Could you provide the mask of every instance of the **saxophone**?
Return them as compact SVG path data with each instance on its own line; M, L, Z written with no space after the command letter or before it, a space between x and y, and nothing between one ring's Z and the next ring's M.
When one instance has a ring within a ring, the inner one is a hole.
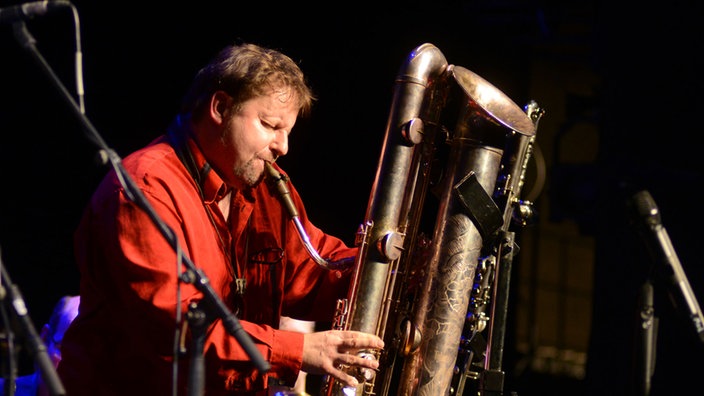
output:
M485 305L476 304L478 266L488 246L494 246L508 220L506 206L514 206L514 194L498 205L493 194L500 176L511 180L499 183L499 191L517 191L520 170L535 133L537 123L501 91L468 69L448 63L442 52L432 44L424 43L411 51L397 74L383 145L363 222L358 229L355 242L359 249L354 258L352 280L347 298L338 301L332 329L361 331L377 335L385 341L385 350L358 350L357 356L380 361L379 370L340 367L360 381L358 387L350 388L331 377L325 379L321 392L323 396L344 395L428 395L432 396L456 394L458 384L468 377L457 375L461 342L484 329L489 318L485 315L478 321L470 320L485 311ZM515 166L502 159L507 148L512 150L511 161L521 163ZM485 282L481 292L490 294L492 284ZM429 217L432 229L423 228ZM336 266L317 259L327 268ZM517 147L506 142L520 142Z
M457 357L465 326L468 310L473 297L478 264L482 261L485 250L497 240L506 221L501 209L491 194L497 187L497 181L502 173L508 140L515 136L523 140L532 138L535 134L534 124L521 109L501 92L479 76L466 69L456 66L451 70L455 101L446 103L446 109L455 106L460 109L453 116L457 121L446 142L449 149L449 156L443 166L443 179L438 191L439 205L428 259L419 264L424 270L422 281L414 294L410 315L405 311L397 311L403 325L388 342L401 340L401 347L414 352L399 355L403 360L398 379L389 381L382 394L401 395L441 395L460 394L452 385L456 377ZM404 332L411 328L417 347L408 349L403 343L408 337Z
M508 134L493 199L502 210L503 220L501 227L494 238L484 242L484 256L480 258L475 275L475 282L470 299L470 304L457 356L456 369L451 384L451 393L455 395L502 395L504 375L502 368L502 358L512 262L518 251L515 241L515 228L524 226L533 220L534 213L531 202L519 199L522 189L528 164L532 154L536 136L519 134L513 131ZM531 101L523 108L533 123L536 130L544 111L535 101ZM482 335L489 324L487 338ZM473 380L470 386L466 386L468 380Z

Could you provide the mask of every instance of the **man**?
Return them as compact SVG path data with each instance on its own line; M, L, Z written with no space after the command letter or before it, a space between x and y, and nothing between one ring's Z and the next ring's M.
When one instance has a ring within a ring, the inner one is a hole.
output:
M331 321L337 299L347 295L350 270L331 270L312 259L276 188L263 180L268 166L286 176L274 161L288 152L288 138L299 115L308 113L314 98L299 67L284 53L250 44L227 46L197 74L170 131L121 161L160 219L171 231L179 246L173 247L141 205L134 203L113 170L109 173L93 195L75 235L75 252L81 275L81 312L66 336L59 373L70 396L131 395L185 394L199 374L188 365L193 362L193 329L184 319L191 303L204 309L207 319L202 346L204 366L203 381L206 395L264 395L269 384L293 386L300 371L330 375L353 387L358 380L340 369L342 364L376 370L378 362L357 357L356 350L384 348L381 338L355 331L294 332L277 329L281 315L309 321ZM180 277L185 269L175 251L189 258L208 279L208 285L234 314L272 370L259 372L237 339L229 333L221 318L214 315L200 290ZM310 243L322 256L335 263L353 257L357 250L326 234L309 221L297 190L290 184L288 197L299 212L297 217Z
M68 295L61 298L56 304L48 321L42 328L40 336L46 347L47 353L54 366L57 367L61 359L61 346L64 334L67 329L78 313L78 309L81 297ZM17 377L15 381L15 385L14 396L48 396L52 394L52 391L44 381L39 367L35 364L35 371L30 374ZM0 395L4 394L5 387L4 381L0 381Z

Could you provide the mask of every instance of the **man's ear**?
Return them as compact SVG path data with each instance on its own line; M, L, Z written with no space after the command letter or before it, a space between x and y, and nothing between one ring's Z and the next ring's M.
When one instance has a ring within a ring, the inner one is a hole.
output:
M210 118L216 123L221 124L225 118L225 114L231 105L232 97L223 91L216 91L211 97L209 109Z

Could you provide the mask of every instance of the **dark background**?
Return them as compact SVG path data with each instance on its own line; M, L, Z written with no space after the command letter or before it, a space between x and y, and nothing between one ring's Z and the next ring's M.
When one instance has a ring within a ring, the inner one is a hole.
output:
M564 124L585 114L599 125L599 156L590 166L552 171L550 212L542 216L575 220L585 234L596 237L596 252L593 324L586 380L564 383L559 378L508 383L522 395L631 395L633 339L631 314L635 293L650 271L650 261L630 229L623 205L632 191L647 188L653 195L697 297L704 295L704 268L698 244L702 213L701 117L702 113L702 7L699 3L674 1L650 9L639 3L532 1L451 1L386 4L336 3L309 9L297 4L258 3L246 6L226 1L201 1L178 5L166 1L135 4L74 0L79 15L87 119L121 157L160 135L178 109L180 98L195 73L220 47L239 39L280 49L300 63L319 99L310 120L302 120L292 134L290 154L280 161L298 188L315 223L351 243L363 216L378 160L396 72L412 49L426 41L435 44L452 64L464 66L485 78L521 105L535 98L545 109L566 108ZM86 137L78 118L36 62L16 41L11 26L0 26L0 243L3 264L22 293L34 323L41 326L60 295L78 292L78 275L72 260L71 237L82 209L106 169L94 160L98 149ZM665 290L658 292L658 311L661 321L653 395L697 393L704 360L701 347L689 325L665 299ZM71 13L63 10L26 22L42 55L76 101L74 62L76 33ZM598 90L588 99L547 96L534 68L559 55L599 76ZM557 33L565 21L587 29L584 35ZM539 142L550 147L558 137L558 131L539 131ZM548 45L562 50L549 54L540 49ZM18 3L0 0L0 8Z

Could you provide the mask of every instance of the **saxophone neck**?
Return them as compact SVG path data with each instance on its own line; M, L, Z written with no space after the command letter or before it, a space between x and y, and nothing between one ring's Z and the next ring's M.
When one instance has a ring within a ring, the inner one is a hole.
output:
M289 179L275 168L272 163L267 161L265 164L265 168L268 180L274 188L279 199L289 215L294 224L301 241L309 255L317 264L325 269L343 271L351 267L354 262L354 258L347 258L333 262L327 260L321 257L317 251L312 245L309 237L300 220L298 210L292 198L288 185Z

